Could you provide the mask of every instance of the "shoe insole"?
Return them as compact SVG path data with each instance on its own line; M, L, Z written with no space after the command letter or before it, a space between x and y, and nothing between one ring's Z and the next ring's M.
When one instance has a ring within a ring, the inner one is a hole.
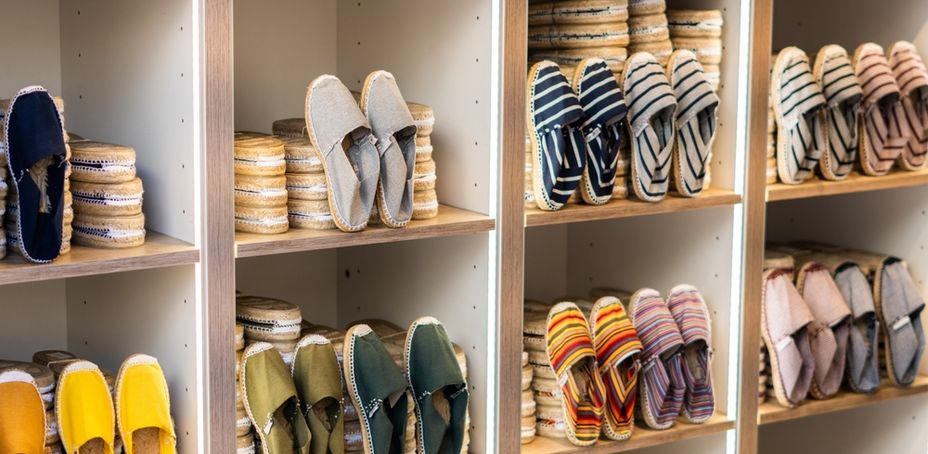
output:
M432 394L432 403L436 411L442 418L446 425L450 423L451 416L450 411L451 413L450 403L446 396L446 392L452 392L451 388L447 386L440 388Z
M326 431L331 431L337 421L340 412L341 413L338 401L330 397L326 397L312 406L311 411L313 411L316 417L323 425Z
M133 447L133 452L137 454L160 454L160 438L161 432L159 428L155 427L149 427L136 430L132 434L132 438L131 442Z
M701 342L694 342L686 347L684 351L684 360L686 361L688 370L692 378L696 385L704 385L707 378L707 372L703 366L703 362L700 360L700 356L705 349L705 343Z
M106 445L103 439L99 438L95 438L90 440L80 447L77 454L107 454L105 449Z

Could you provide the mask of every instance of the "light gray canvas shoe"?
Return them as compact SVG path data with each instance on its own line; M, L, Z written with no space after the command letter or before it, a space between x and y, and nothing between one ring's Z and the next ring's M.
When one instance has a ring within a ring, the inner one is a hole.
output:
M377 141L377 148L380 160L380 178L377 186L376 201L381 221L390 228L398 228L406 226L413 214L413 180L416 150L415 141L417 130L412 116L392 74L385 71L375 71L368 75L363 86L360 102L361 110L367 117Z
M925 306L924 302L905 265L900 259L893 257L886 257L881 262L875 273L874 284L874 301L877 313L882 323L885 342L885 355L888 379L896 386L910 386L918 375L918 368L925 349L925 335L920 315Z

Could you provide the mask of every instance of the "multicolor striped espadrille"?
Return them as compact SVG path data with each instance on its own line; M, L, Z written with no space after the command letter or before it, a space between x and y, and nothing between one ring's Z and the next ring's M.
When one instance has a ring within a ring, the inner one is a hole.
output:
M638 375L639 365L638 356L642 349L642 345L634 328L620 300L612 296L605 296L597 301L592 310L590 320L599 371L606 390L603 432L608 438L615 440L624 440L631 437L634 425L634 411L638 393Z
M672 289L668 298L668 307L679 329L685 345L683 352L683 371L686 383L686 391L683 404L682 415L687 422L697 424L706 422L714 412L714 395L711 374L711 325L707 304L698 290L691 285L679 285Z
M642 401L638 408L642 418L649 427L661 430L670 428L678 417L682 408L686 389L681 353L684 346L684 340L667 304L657 291L652 289L641 289L632 296L630 306L632 321L643 346L641 357L642 367L639 373L641 397Z

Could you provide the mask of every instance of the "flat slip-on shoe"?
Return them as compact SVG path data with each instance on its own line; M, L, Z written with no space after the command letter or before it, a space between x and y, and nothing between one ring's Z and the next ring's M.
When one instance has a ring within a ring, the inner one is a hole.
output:
M380 177L377 188L376 199L381 221L388 227L395 228L405 227L413 215L413 172L416 159L416 141L417 130L412 116L392 74L385 71L375 71L368 75L363 86L360 103L361 110L367 118L376 139L380 162Z
M712 353L711 322L708 307L700 292L694 287L689 285L680 285L672 288L666 301L670 312L677 324L684 342L682 364L686 387L682 410L683 419L692 424L700 424L709 420L713 414L715 405L711 366Z
M115 391L115 399L117 423L120 437L124 442L126 454L174 454L176 450L176 437L170 411L169 393L166 380L157 359L147 355L135 354L126 359L119 370Z
M808 326L814 321L814 317L793 284L791 274L781 269L769 269L763 273L764 286L762 291L761 322L761 335L767 350L770 363L774 395L781 406L791 408L796 406L805 399L811 386L815 364L810 345L810 336Z
M238 380L243 384L243 399L246 411L261 442L261 453L266 454L276 454L291 453L308 454L311 434L300 411L297 393L288 369L280 355L269 343L257 342L246 347Z
M579 192L585 203L593 205L601 205L606 203L612 198L617 171L617 164L620 154L620 146L626 133L624 122L627 110L621 88L604 60L597 58L584 59L577 67L573 77L573 88L579 100L585 116L581 128L586 146L587 164L584 168Z
M855 51L852 62L856 74L864 92L864 97L861 107L860 142L860 161L863 172L868 175L877 176L887 174L903 152L909 139L908 123L904 119L905 114L903 109L899 87L882 47L873 43L866 43L859 46Z
M685 344L678 327L665 301L655 289L641 289L630 298L629 311L643 348L640 358L642 366L639 372L640 394L641 399L638 412L648 427L658 430L670 429L682 411L686 390L682 355Z
M422 317L412 323L406 336L404 354L405 373L415 403L417 452L421 454L460 454L467 430L466 417L469 395L466 381L445 328L439 321L431 317Z
M676 131L673 154L673 171L675 188L679 194L689 197L695 197L702 191L707 173L713 144L716 136L718 119L719 98L706 78L703 68L693 53L687 50L678 50L671 54L667 69L667 75L677 102L674 117Z
M346 382L348 393L360 419L362 445L365 453L374 454L391 454L403 452L406 440L407 420L410 411L406 380L384 343L369 326L362 324L353 326L347 331L343 347L343 375ZM350 432L346 426L346 434Z
M144 191L141 179L136 178L127 182L112 184L88 183L75 181L71 187L74 210L79 213L100 216L134 216L142 213L143 195Z
M634 413L638 390L639 355L642 349L642 345L621 301L617 297L605 296L597 300L592 310L590 320L594 346L596 353L598 370L606 390L606 399L604 407L604 416L603 433L609 438L615 440L624 440L632 437L634 426Z
M896 386L910 386L917 377L920 363L925 349L925 335L921 316L925 303L904 262L894 257L884 257L875 271L873 290L876 310L881 322L885 348L884 352L888 379Z
M775 115L777 128L777 162L780 181L787 184L799 184L813 176L825 146L822 111L827 104L821 89L814 79L808 56L801 50L795 47L786 47L778 53L773 65L771 78L770 97Z
M587 158L584 139L581 128L584 113L579 100L557 65L549 60L532 65L528 76L527 91L527 121L531 143L533 187L534 198L539 209L547 211L559 210L568 201L580 185Z
M53 409L56 380L54 374L51 369L43 365L31 362L24 362L4 360L0 360L0 373L12 370L16 370L24 372L30 375L34 381L39 391L42 400L47 410ZM54 416L48 423L54 423Z
M345 419L344 414L341 370L333 346L329 340L319 335L307 335L298 342L291 372L300 402L300 407L312 435L310 449L310 454L336 454L344 452L344 429Z
M8 155L7 163L14 189L13 200L18 207L15 236L18 240L16 244L26 261L37 263L48 263L59 256L62 244L65 174L68 166L62 121L53 99L44 88L37 85L21 89L10 102L5 118L3 136L3 145Z
M576 446L590 446L596 443L602 430L606 391L596 367L596 355L588 323L584 315L575 303L563 302L555 305L549 312L545 337L547 354L556 375L563 419L566 427L566 434L569 441Z
M31 375L21 370L10 369L0 372L0 452L9 453L34 454L41 454L45 452L46 430L46 411L38 388Z
M92 363L81 359L68 364L60 374L57 387L55 409L60 438L65 452L72 453L113 454L116 423L111 391L106 380L98 367Z
M815 320L810 326L810 345L815 361L812 385L809 393L816 399L827 399L833 397L840 389L844 377L850 327L851 312L829 270L822 264L813 261L804 263L800 268L796 280L797 291L801 294Z
M631 156L632 160L631 173L631 184L636 196L645 201L652 202L663 200L669 189L672 166L672 154L675 138L674 115L677 105L672 88L663 68L651 53L640 52L631 55L626 63L622 81L622 86L628 107L627 122L630 130Z
M608 23L627 21L628 15L627 2L612 0L563 0L557 1L532 2L529 6L528 19L530 25L569 24L585 24Z
M238 175L263 176L272 176L283 175L286 170L285 150L283 142L277 138L261 134L247 133L236 133L234 140L234 172Z
M308 87L305 106L305 114L310 140L321 156L327 182L328 200L336 224L343 232L354 232L363 230L367 225L375 199L380 170L379 154L371 127L351 93L335 76L324 75L315 79Z
M858 131L860 105L863 98L863 92L847 53L840 45L826 45L817 53L813 68L813 76L821 88L826 101L826 106L824 110L825 146L820 159L819 169L823 177L828 180L842 180L849 174L857 160L859 144Z
M909 139L903 152L898 161L899 166L906 170L917 170L923 168L928 158L928 70L912 42L898 41L890 49L888 59L901 94L902 106L904 114L902 122L907 124L910 134Z

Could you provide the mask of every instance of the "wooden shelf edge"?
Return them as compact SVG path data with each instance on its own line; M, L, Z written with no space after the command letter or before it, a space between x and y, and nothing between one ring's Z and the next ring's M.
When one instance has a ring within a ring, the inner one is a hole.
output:
M605 220L682 212L740 204L743 198L738 194L728 190L716 189L710 189L695 199L671 195L661 202L655 203L644 202L636 199L625 199L615 200L601 206L571 204L558 211L550 212L543 211L536 208L526 208L526 227L533 227L591 221Z
M725 415L717 414L704 424L695 425L678 422L670 429L662 431L652 430L644 428L639 425L635 427L635 431L629 440L621 441L613 441L602 439L595 445L590 447L579 447L571 445L566 439L553 439L542 437L538 437L530 443L521 446L521 454L552 454L585 453L610 454L663 445L680 441L688 440L719 433L734 429L735 422Z
M853 173L844 180L836 181L815 180L795 185L789 185L780 183L768 185L766 189L766 198L767 202L783 201L866 192L882 190L906 188L928 184L928 169L916 171L906 171L898 170L884 176L874 177Z
M11 251L5 260L0 261L0 285L18 284L68 278L81 277L192 264L200 262L200 251L195 245L149 230L145 244L139 247L124 249L99 249L73 245L70 253L63 255L50 264L27 264L21 258Z
M372 226L358 233L346 233L336 230L292 229L285 233L276 235L264 235L236 233L236 258L243 258L360 246L432 238L467 235L492 231L497 227L494 219L482 214L449 206L441 205L439 216L429 220L411 221L406 228L392 229L381 226Z
M910 387L902 388L896 387L885 381L878 392L871 394L860 394L844 391L832 399L824 400L807 400L799 406L791 409L783 407L769 400L759 407L758 414L758 423L762 425L848 410L918 395L928 395L928 376L922 376L918 377Z

